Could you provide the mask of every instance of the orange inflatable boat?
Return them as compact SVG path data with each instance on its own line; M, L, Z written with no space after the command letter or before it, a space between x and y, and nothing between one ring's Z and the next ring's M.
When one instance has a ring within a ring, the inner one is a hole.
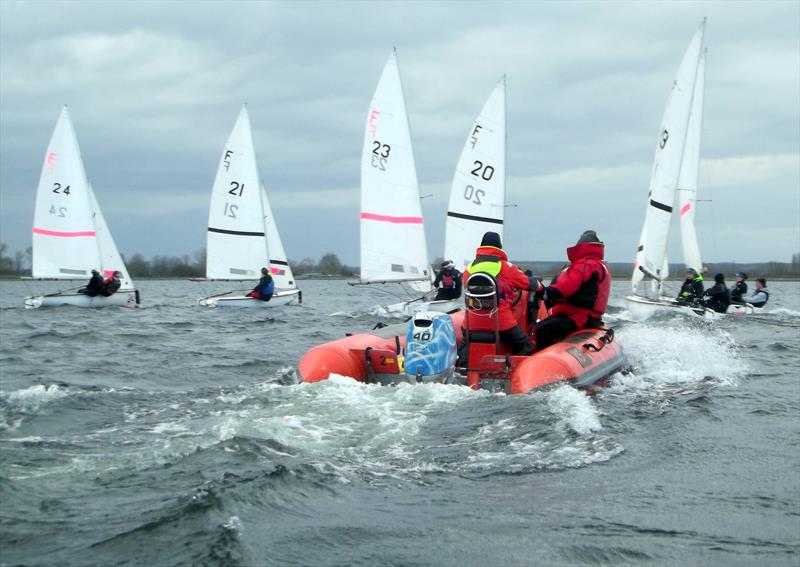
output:
M493 333L472 333L467 349L467 366L434 376L415 375L402 366L408 340L407 323L382 327L368 333L356 334L314 347L304 354L297 365L301 381L314 382L326 379L333 374L352 377L356 380L369 383L394 384L400 382L423 382L434 381L446 383L465 384L475 389L485 389L515 394L522 394L541 387L560 382L568 382L579 388L592 392L606 381L610 375L625 368L625 361L621 346L614 341L613 328L585 329L571 334L562 341L529 356L511 356ZM456 342L460 348L464 341L465 311L461 310L445 315L451 319ZM521 292L513 312L523 328L528 328L528 316L527 292Z

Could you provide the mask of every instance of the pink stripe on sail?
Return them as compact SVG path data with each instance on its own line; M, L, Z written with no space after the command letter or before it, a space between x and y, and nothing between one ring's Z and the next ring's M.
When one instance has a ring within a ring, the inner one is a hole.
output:
M72 232L54 231L33 227L32 231L36 234L58 237L92 237L96 236L96 231L76 231Z
M360 215L361 219L373 220L381 222L387 222L397 224L423 224L423 217L403 217L384 215L373 214L373 213L362 212Z
M691 203L686 203L680 210L680 216L682 216L686 214L691 208Z

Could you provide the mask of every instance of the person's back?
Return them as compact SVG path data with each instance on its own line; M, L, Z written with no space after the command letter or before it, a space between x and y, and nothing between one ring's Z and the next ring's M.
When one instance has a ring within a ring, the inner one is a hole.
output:
M704 293L708 298L705 302L705 306L710 308L719 313L725 313L731 302L730 299L730 293L724 282L724 274L718 273L715 277L715 285Z
M742 272L737 272L735 275L735 284L730 293L732 303L743 303L748 291L748 287L746 281L748 275Z
M744 302L749 303L758 308L763 308L767 303L769 299L769 292L766 286L766 282L765 278L757 278L756 280L755 289L752 295L741 298Z
M467 309L467 321L470 331L494 331L497 324L501 341L510 345L514 354L526 355L531 353L533 349L526 332L520 328L512 311L512 303L516 290L530 290L531 281L519 268L508 261L506 253L502 249L501 237L495 232L487 232L482 239L481 245L476 251L476 258L463 275L464 285L473 274L484 274L495 282L497 293L497 308L496 313L488 309Z
M435 300L452 300L457 299L461 296L462 286L462 275L455 267L453 261L446 261L441 263L441 268L434 282L434 287L439 287Z

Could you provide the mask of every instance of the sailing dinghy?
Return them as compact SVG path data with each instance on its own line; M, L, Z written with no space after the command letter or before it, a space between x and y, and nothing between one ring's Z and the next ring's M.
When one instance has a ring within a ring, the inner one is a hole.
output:
M709 318L719 316L717 312L702 306L692 306L680 303L675 298L662 295L662 283L668 275L666 252L676 195L679 213L683 255L686 266L702 274L703 268L695 224L696 205L701 145L705 79L705 52L703 48L704 20L695 34L681 62L665 112L655 155L646 215L632 277L633 293L625 298L634 317L642 319L659 312L672 311ZM732 304L727 313L736 314L752 313L752 306Z
M302 293L295 285L294 278L283 248L267 196L259 176L247 107L242 109L222 153L212 190L207 238L206 281L232 281L241 282L259 280L261 267L268 267L275 283L275 292L269 302L246 296L247 290L238 290L198 299L199 305L207 307L229 307L268 308L302 302Z
M352 284L402 283L419 292L426 293L431 291L431 270L428 259L420 198L405 101L399 71L396 52L392 51L388 59L370 104L367 115L361 164L360 260L361 264L360 281Z
M475 121L470 128L454 173L446 222L444 254L445 260L451 260L461 272L472 263L477 248L484 234L490 230L503 236L506 186L506 81L504 76L496 85ZM407 303L405 311L410 315L419 311L440 311L447 312L463 307L463 298L452 300L443 300L420 303Z
M110 296L90 296L71 290L24 298L24 307L31 308L70 305L80 307L101 307L112 306L135 307L140 303L138 290L136 290L115 244L86 175L77 139L67 107L63 107L46 152L37 192L33 230L32 279L49 280L79 280L84 284L88 282L92 270L97 270L108 277L116 270L122 273L120 290Z

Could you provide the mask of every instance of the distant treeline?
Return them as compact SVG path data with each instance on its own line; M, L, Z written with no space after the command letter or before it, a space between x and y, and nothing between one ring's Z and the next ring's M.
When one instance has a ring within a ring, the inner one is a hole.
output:
M191 255L167 256L158 255L148 259L137 253L128 258L122 257L132 278L188 278L205 276L206 258L205 248ZM334 253L327 253L317 262L310 258L306 258L298 262L290 260L290 264L295 275L346 276L352 278L359 270L344 265ZM6 244L0 241L0 275L9 276L31 276L31 266L32 250L29 246L25 252L18 251L11 257Z
M736 272L745 272L750 280L757 277L774 278L800 278L800 253L794 253L791 262L775 262L747 263L727 262L705 263L707 270L705 277L711 280L716 273L723 273L730 280ZM564 267L565 263L545 262L524 262L517 262L521 267L530 269L538 276L551 276L556 274ZM609 262L613 278L627 279L631 277L633 272L633 264ZM670 277L676 279L684 279L686 267L684 263L671 263L669 267Z
M128 258L123 257L131 276L135 278L180 278L203 277L205 273L206 254L204 248L190 256L155 256L149 259L138 253ZM709 277L720 271L730 278L737 271L746 272L751 280L758 277L800 278L800 252L793 254L791 262L738 263L734 262L707 263ZM289 260L295 276L303 276L352 277L358 274L358 268L344 265L335 253L327 253L317 261L307 257L300 261ZM32 250L29 246L24 252L18 251L11 255L6 244L0 241L0 275L9 276L30 276ZM518 265L532 270L535 275L542 277L552 276L560 271L565 264L561 262L543 262L517 261ZM629 278L633 270L633 263L616 263L609 263L614 278ZM681 264L670 264L670 272L674 278L681 279L684 274L685 266ZM437 272L441 259L437 258L433 265Z

